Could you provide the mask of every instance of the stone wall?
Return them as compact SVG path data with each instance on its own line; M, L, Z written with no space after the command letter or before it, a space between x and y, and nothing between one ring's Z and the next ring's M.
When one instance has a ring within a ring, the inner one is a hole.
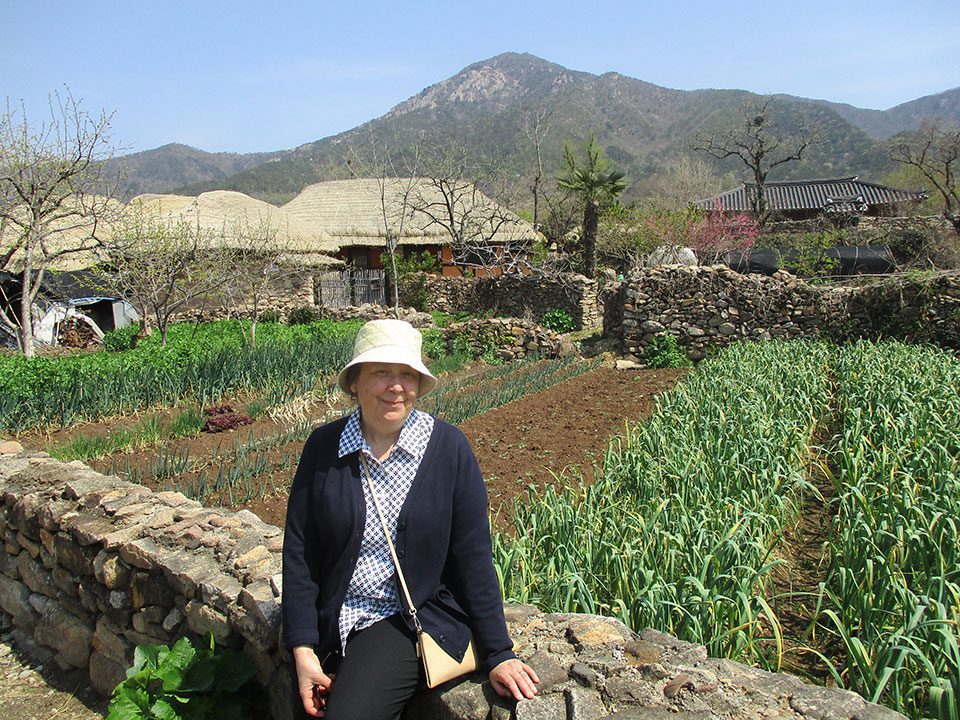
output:
M503 317L515 317L539 322L548 310L561 309L568 312L578 328L593 328L602 326L602 309L597 300L597 283L579 274L563 274L555 277L511 274L488 277L467 277L457 278L428 275L412 279L401 296L401 303L416 305L412 288L423 288L426 309L447 312L465 311L474 314L492 313Z
M799 338L824 338L834 340L893 338L911 342L927 342L951 348L960 348L960 273L912 274L883 277L857 287L811 285L783 271L770 276L742 275L724 266L699 267L665 266L635 271L621 284L609 286L603 294L607 304L605 333L615 337L623 354L639 360L652 339L669 332L675 335L693 360L702 358L709 349L746 339Z
M64 464L41 454L0 455L0 528L4 551L0 555L0 623L14 626L13 637L21 648L65 668L85 668L96 691L107 695L123 677L137 643L166 643L211 631L220 644L244 651L256 665L265 703L276 720L293 718L292 688L284 651L279 648L281 531L248 512L205 508L175 492L157 492L96 473L78 462ZM637 635L617 620L589 615L541 613L529 606L507 606L505 616L518 653L535 668L541 680L539 697L515 706L495 696L481 677L467 678L417 696L405 715L408 720L527 720L563 718L586 720L614 717L817 718L898 718L902 716L866 702L857 694L806 685L795 677L768 673L725 660L708 659L705 649L650 630Z
M14 626L13 637L20 647L64 668L88 668L91 685L105 695L122 679L138 643L167 643L212 632L219 644L243 651L254 661L265 706L275 720L293 718L292 690L284 651L279 647L281 529L262 523L254 514L203 507L177 493L157 492L96 473L79 462L64 464L45 455L0 455L0 530L4 546L0 558L0 624ZM903 716L868 703L857 694L806 685L795 677L768 673L725 660L709 659L705 649L650 630L636 634L614 619L574 614L543 614L529 606L506 606L507 621L518 652L541 677L540 696L515 706L498 698L480 677L468 678L416 696L405 716L408 720L519 720L686 717L740 718L755 717L894 720Z
M260 312L273 311L280 313L281 319L286 319L290 311L302 307L312 307L316 305L316 298L314 290L314 271L289 269L271 283L260 299ZM236 316L247 317L252 308L252 298L246 298L234 303L216 297L193 305L174 315L175 321L213 321Z
M467 347L474 356L481 356L486 351L493 351L498 359L507 362L533 356L552 358L575 352L572 344L562 339L560 335L533 322L511 318L481 318L458 323L454 323L443 329L444 341L449 351Z

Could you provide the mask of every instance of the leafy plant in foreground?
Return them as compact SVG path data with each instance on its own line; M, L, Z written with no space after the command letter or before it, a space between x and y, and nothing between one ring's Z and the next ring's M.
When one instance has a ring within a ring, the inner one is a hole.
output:
M115 688L111 698L107 720L235 720L246 717L245 705L237 692L256 672L250 660L242 654L230 651L219 653L215 651L213 636L209 635L209 648L197 648L186 638L181 638L171 648L164 645L140 645L135 650L133 666L127 670L127 678Z

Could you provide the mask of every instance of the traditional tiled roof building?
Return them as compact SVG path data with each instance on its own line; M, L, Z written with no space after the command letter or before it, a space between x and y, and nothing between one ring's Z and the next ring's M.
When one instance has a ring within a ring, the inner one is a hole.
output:
M907 190L864 181L855 176L846 178L769 182L764 185L764 197L768 210L777 217L799 220L813 218L823 213L842 213L859 215L886 216L901 214L904 208L922 202L926 197L925 192ZM721 194L697 201L694 205L706 210L721 208L726 212L751 213L757 190L756 184L744 183L739 187Z

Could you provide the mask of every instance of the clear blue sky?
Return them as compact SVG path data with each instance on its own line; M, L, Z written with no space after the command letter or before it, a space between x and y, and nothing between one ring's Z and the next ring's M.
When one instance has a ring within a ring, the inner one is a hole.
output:
M382 114L399 102L472 63L506 51L528 52L572 69L598 73L613 71L670 88L740 88L760 93L780 92L880 109L960 85L960 0L810 0L806 2L683 2L524 0L477 2L370 2L363 0L297 2L176 0L0 0L0 22L5 60L0 80L0 100L25 101L31 117L43 117L49 92L67 85L87 110L113 112L114 143L131 152L178 141L209 151L249 152L285 149L343 131Z

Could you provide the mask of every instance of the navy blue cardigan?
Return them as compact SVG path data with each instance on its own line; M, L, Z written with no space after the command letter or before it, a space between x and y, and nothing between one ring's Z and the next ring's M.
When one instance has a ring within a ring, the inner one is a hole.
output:
M472 630L475 648L484 673L514 655L504 620L502 598L492 561L486 490L472 449L460 429L437 419L425 454L398 517L396 548L422 626L453 658L462 659ZM283 639L285 647L314 646L321 661L329 654L339 652L338 616L359 555L366 513L357 452L338 458L339 440L346 423L346 417L316 429L306 442L289 496L283 551ZM407 612L403 613L409 627L413 628ZM407 607L400 591L401 606Z

